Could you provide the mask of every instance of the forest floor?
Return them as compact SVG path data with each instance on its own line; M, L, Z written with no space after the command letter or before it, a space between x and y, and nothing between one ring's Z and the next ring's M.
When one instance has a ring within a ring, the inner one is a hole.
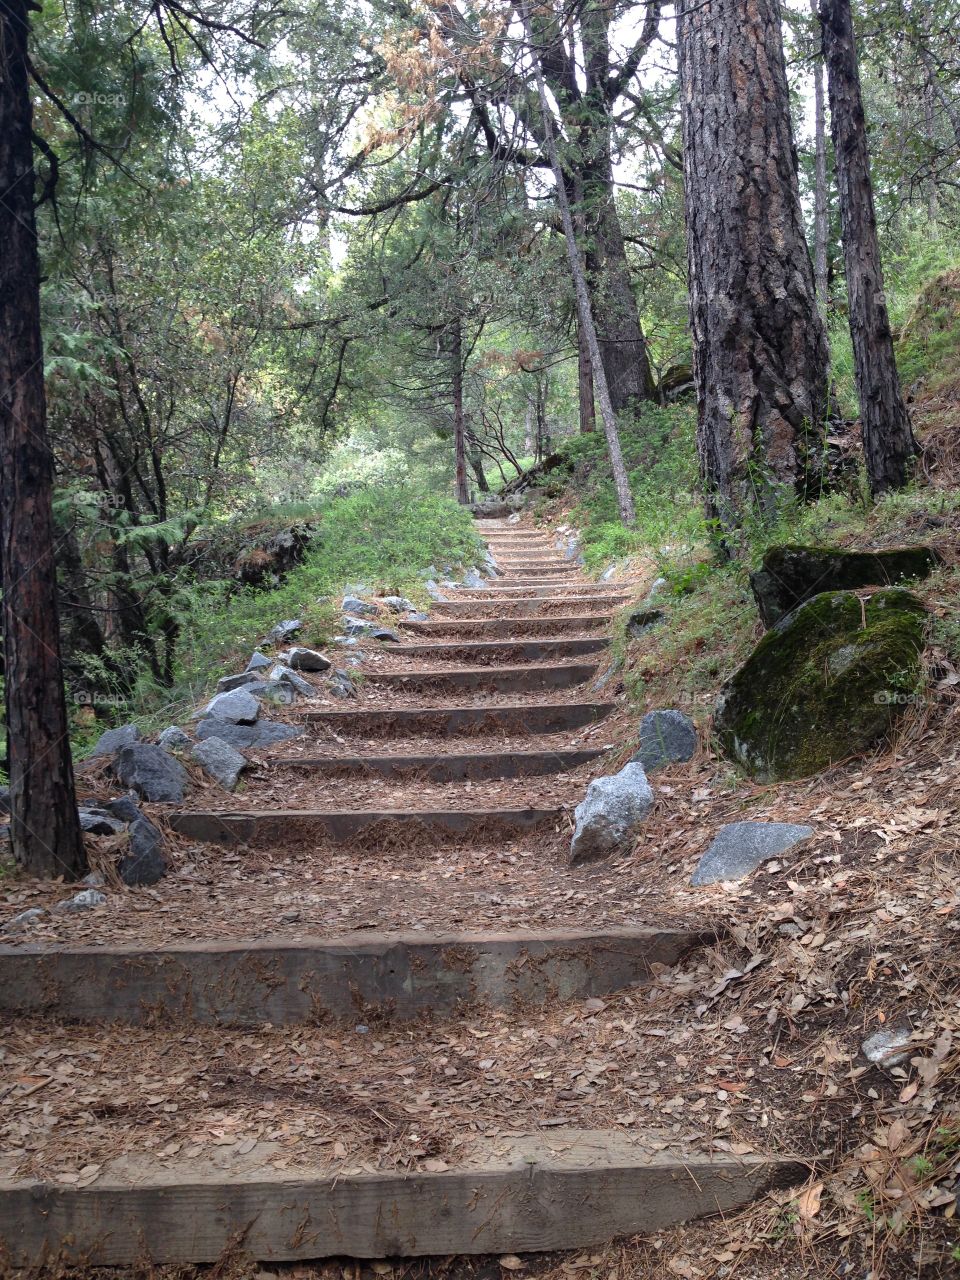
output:
M5 946L133 943L145 950L188 940L288 938L376 929L404 931L683 925L716 934L645 987L518 1012L476 1010L452 1021L248 1028L80 1026L25 1016L4 1027L0 1117L2 1172L87 1187L131 1145L171 1163L212 1149L284 1170L304 1165L338 1172L439 1170L463 1159L477 1143L571 1126L641 1132L672 1149L797 1155L809 1166L809 1180L730 1215L575 1254L256 1265L237 1247L211 1268L137 1266L122 1273L135 1278L359 1280L370 1276L484 1278L523 1273L549 1280L626 1280L634 1278L946 1277L960 1272L960 883L960 675L939 655L928 703L883 750L807 781L762 788L734 775L703 738L694 759L652 775L656 803L635 849L584 868L568 865L573 810L591 777L616 769L632 755L638 706L626 696L622 672L603 654L573 660L601 668L584 684L526 693L410 691L377 685L378 671L450 673L471 665L362 650L355 711L423 707L613 703L605 719L562 733L487 732L439 738L429 732L372 738L304 719L305 711L344 710L318 696L285 711L305 736L256 755L241 791L230 797L194 772L189 808L213 811L376 809L383 822L346 844L307 833L225 848L176 836L161 805L146 808L168 831L173 871L153 889L126 890L111 881L107 908L47 916ZM434 755L602 748L605 756L560 773L498 781L433 781L319 773L303 759L376 754ZM807 822L815 833L804 845L737 884L693 888L690 873L722 824L747 819ZM396 824L390 815L446 809L542 809L543 822L508 836L439 837L430 828ZM883 1027L910 1031L910 1058L884 1069L865 1060L860 1042ZM63 898L63 888L17 878L1 890L8 914ZM86 798L106 798L113 790L103 765L80 773ZM30 1276L121 1275L44 1263ZM479 616L497 616L495 596L477 594ZM629 599L647 588L644 579L628 583Z

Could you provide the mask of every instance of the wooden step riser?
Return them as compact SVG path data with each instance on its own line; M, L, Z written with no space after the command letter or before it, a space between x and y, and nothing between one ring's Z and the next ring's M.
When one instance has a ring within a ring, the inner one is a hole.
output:
M322 724L340 735L352 734L364 737L404 737L420 734L451 736L491 733L516 734L520 733L537 734L576 730L602 719L613 710L613 703L561 703L552 705L443 708L399 708L391 710L358 710L306 712L303 717L306 722Z
M562 811L554 808L507 808L467 810L360 810L352 811L270 810L228 813L185 810L167 815L171 829L185 837L207 843L230 845L243 844L253 848L269 848L304 842L347 844L361 841L368 847L400 841L407 843L422 838L431 842L505 838L555 827L563 818Z
M580 1249L624 1236L646 1235L701 1216L730 1212L770 1190L804 1181L808 1170L797 1161L719 1155L682 1158L626 1145L620 1131L592 1131L491 1144L488 1159L476 1165L441 1172L321 1173L307 1169L275 1169L264 1161L235 1176L213 1162L130 1160L131 1175L115 1180L103 1175L89 1187L71 1189L40 1182L0 1182L0 1237L17 1265L41 1264L41 1255L65 1250L67 1259L85 1266L210 1263L232 1250L265 1263L332 1257L370 1258L512 1253Z
M443 636L519 638L529 636L541 636L550 638L568 631L581 632L606 631L610 626L610 614L597 613L568 617L559 616L540 618L507 618L432 620L427 622L403 623L404 631L430 638Z
M508 643L493 642L434 644L409 644L391 645L389 652L394 655L401 654L417 661L447 660L469 665L489 662L520 663L524 661L539 662L599 653L609 647L610 641L606 635L566 639L526 640L513 640Z
M623 606L627 601L627 597L619 595L584 595L579 597L559 593L555 596L541 596L518 599L502 598L486 601L487 609L495 609L499 617L531 617L548 616L551 611L569 616L581 607L586 613L601 608L613 610ZM443 615L460 615L480 618L484 616L484 601L480 599L461 598L456 600L433 602L430 612Z
M383 672L364 669L361 673L367 685L413 693L420 692L438 697L477 692L504 694L537 692L578 687L596 676L599 667L595 664L569 664L565 665L524 668L505 668L491 667L483 670L412 672L395 671Z
M510 600L524 597L533 598L555 596L589 598L594 595L617 595L627 599L634 589L632 584L620 585L598 584L582 579L572 583L557 583L553 581L511 582L485 588L468 588L457 592L456 599Z
M585 750L516 752L512 754L493 752L436 756L417 755L316 757L312 758L273 758L271 768L285 767L314 772L323 777L363 777L443 783L455 781L487 781L552 775L569 771L603 757L605 753L602 749Z
M6 1014L39 1015L72 1021L101 1021L140 1025L154 1022L242 1026L315 1024L327 1021L406 1021L427 1015L444 1018L466 1016L487 1009L522 1009L612 993L648 981L652 965L672 965L689 950L714 936L693 931L613 927L599 931L519 931L490 936L356 933L343 938L174 945L149 951L134 946L58 949L0 947L0 1008Z

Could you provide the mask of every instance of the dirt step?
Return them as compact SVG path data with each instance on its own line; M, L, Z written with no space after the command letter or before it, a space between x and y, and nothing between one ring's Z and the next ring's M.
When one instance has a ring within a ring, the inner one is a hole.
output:
M599 669L598 664L569 663L556 665L504 666L485 666L469 669L440 669L383 671L362 667L357 669L366 683L380 687L397 688L406 693L422 690L441 697L446 693L461 693L475 691L487 691L501 694L572 688L585 683L594 677Z
M182 811L169 814L168 821L172 830L188 838L208 843L243 844L259 848L281 846L286 842L308 840L351 842L361 837L368 843L398 839L459 839L467 835L486 838L504 838L554 825L562 818L562 810L551 808L416 809L404 808L333 810L280 809L240 811Z
M424 622L402 622L403 631L428 637L445 636L471 637L480 636L519 638L535 636L549 639L562 632L592 632L610 627L610 615L602 613L568 616L557 616L526 618L471 618L442 620L436 619Z
M528 572L533 572L545 574L554 574L566 576L579 576L580 570L570 564L550 558L536 559L525 558L509 561L500 562L500 566L511 573L518 574Z
M579 608L586 612L595 612L598 607L613 610L624 605L630 597L624 594L614 594L573 596L559 593L554 595L523 596L519 598L504 596L486 601L488 609L495 608L498 617L538 617L548 615L552 612L564 615L572 615ZM444 615L452 615L480 618L484 617L484 599L461 598L454 600L432 602L432 612Z
M340 937L174 944L146 951L136 944L87 947L0 947L0 1010L75 1021L168 1022L241 1026L315 1024L331 1019L373 1022L477 1014L486 1009L522 1010L566 1000L603 996L648 981L656 966L672 966L693 947L714 941L714 934L688 929L608 926L602 929L517 930L497 933L354 932Z
M574 730L602 719L614 709L614 703L590 702L564 702L555 704L445 707L420 708L416 707L306 711L303 716L304 721L321 724L335 733L379 737L431 733L441 736L488 733L550 733Z
M490 752L475 752L440 755L346 755L291 758L275 757L270 762L272 768L291 767L314 771L324 776L376 775L385 779L406 779L437 783L525 778L565 772L596 760L605 754L605 748L563 749L554 751Z
M501 598L508 599L524 593L534 596L547 595L582 595L619 593L628 595L639 585L629 581L614 584L594 582L579 576L571 581L537 580L530 581L516 580L502 580L483 588L464 588L457 594L457 598L471 597L497 599Z
M279 1169L269 1163L281 1150L262 1143L245 1155L166 1159L132 1154L111 1161L92 1185L72 1189L34 1180L4 1178L0 1184L0 1235L16 1263L27 1265L64 1248L69 1259L88 1265L212 1262L239 1240L245 1253L264 1263L342 1255L364 1258L513 1253L579 1248L626 1235L647 1234L700 1216L731 1211L771 1189L804 1180L806 1169L799 1161L668 1149L619 1131L559 1129L544 1135L485 1141L468 1162L435 1172L322 1172L303 1167Z
M389 654L426 659L447 659L468 664L482 662L498 662L522 659L539 662L602 652L611 644L608 636L583 636L574 638L516 639L508 641L455 642L426 644L407 644L391 645Z

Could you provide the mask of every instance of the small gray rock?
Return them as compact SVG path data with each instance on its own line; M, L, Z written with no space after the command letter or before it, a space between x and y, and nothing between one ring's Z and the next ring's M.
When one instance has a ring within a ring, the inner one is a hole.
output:
M611 563L600 576L599 580L601 583L605 583L611 580L616 575L616 565Z
M691 759L697 747L697 736L696 729L691 719L679 710L669 709L652 711L644 716L640 724L640 749L632 759L642 765L648 774L654 770L675 762L684 762Z
M110 814L107 810L92 806L82 806L78 808L81 830L86 833L94 835L111 835L121 833L125 828L125 823Z
M619 676L622 669L622 661L616 658L603 673L592 683L591 688L592 692L601 692L615 677Z
M377 624L367 620L352 618L344 615L342 622L345 638L349 639L370 636L375 631L380 629Z
M332 661L323 654L305 647L295 646L286 652L283 656L288 667L295 671L322 672L326 671L332 667Z
M214 778L225 788L232 791L237 784L240 774L247 765L245 757L231 745L221 738L215 736L194 744L191 755L207 773Z
M312 685L301 676L282 663L278 663L271 670L269 674L269 681L286 685L297 692L308 697L313 696L315 691Z
M9 930L13 930L29 924L39 919L47 914L43 908L36 907L25 909L4 923L2 927L4 931Z
M258 683L259 678L256 672L247 670L241 673L222 677L217 682L217 692L226 692L249 685Z
M911 1043L912 1030L908 1028L884 1028L867 1037L861 1044L861 1052L871 1063L884 1067L892 1067L902 1065L908 1061L914 1052L914 1047Z
M471 589L485 588L487 584L476 569L471 568L465 574L463 580L464 586Z
M113 755L124 747L141 742L141 734L137 725L132 723L105 731L98 740L91 753L92 757Z
M94 870L83 877L80 883L90 888L103 888L107 882L102 872Z
M189 778L181 763L158 746L147 744L137 744L125 747L119 752L113 763L113 772L120 782L148 801L178 803L183 800Z
M662 621L666 615L664 609L654 608L644 608L636 611L628 617L626 626L627 634L633 638L638 638L650 629Z
M338 668L328 681L327 688L332 697L342 699L351 699L357 697L357 691L348 673Z
M374 630L371 634L373 639L382 642L397 643L401 643L401 637L392 629L380 627Z
M662 593L668 586L668 580L664 577L658 577L651 585L647 594L647 599L651 600Z
M167 726L158 737L158 745L168 751L176 751L185 749L189 746L191 740L186 732L178 726Z
M265 640L266 644L282 645L292 638L302 628L302 620L298 619L283 620L274 626L268 634Z
M288 706L294 703L297 695L292 686L278 679L271 679L263 682L258 691L258 697L277 706Z
M121 859L118 865L118 872L123 882L130 887L148 886L157 883L167 872L167 865L163 850L163 837L155 825L142 815L130 826L128 851Z
M342 602L342 609L345 613L362 617L367 617L371 618L376 617L378 611L375 605L364 601L358 597L353 595L344 595Z
M128 795L109 800L105 807L112 816L128 824L135 821L142 816L138 807L132 795Z
M94 888L88 888L77 893L71 898L58 903L55 909L59 911L80 911L103 905L108 901L105 894Z
M571 845L571 860L574 865L611 855L627 847L652 806L654 798L642 766L631 761L617 774L596 779L590 783L584 800L576 808L574 816L576 825Z
M813 828L805 825L746 821L730 824L721 829L701 859L691 879L691 884L701 886L726 881L736 881L744 878L764 862L781 854L812 835Z
M430 578L425 583L425 589L430 597L436 601L444 601L446 598L445 594L441 591L437 583L434 579Z
M302 731L295 726L280 722L268 720L260 720L252 725L237 725L227 722L219 722L212 720L204 720L198 725L197 736L202 740L218 738L239 750L264 747L299 737Z
M252 655L245 670L248 672L255 672L264 670L272 665L272 660L259 651L255 651Z
M218 694L207 704L200 714L201 718L213 718L234 723L248 724L256 721L259 713L259 703L249 689L241 688Z
M394 612L399 613L416 609L414 604L406 598L398 596L386 596L382 598L382 602L390 608Z
M403 621L409 622L429 621L429 614L416 610L410 610L404 617Z

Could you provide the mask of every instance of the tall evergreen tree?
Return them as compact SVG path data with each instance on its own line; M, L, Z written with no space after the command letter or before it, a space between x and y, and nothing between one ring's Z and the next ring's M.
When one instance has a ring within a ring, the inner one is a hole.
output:
M709 511L725 530L736 528L749 504L770 505L783 487L804 495L817 489L827 398L828 346L816 303L813 273L804 235L778 0L680 0L678 19L691 326L699 413L698 445Z

